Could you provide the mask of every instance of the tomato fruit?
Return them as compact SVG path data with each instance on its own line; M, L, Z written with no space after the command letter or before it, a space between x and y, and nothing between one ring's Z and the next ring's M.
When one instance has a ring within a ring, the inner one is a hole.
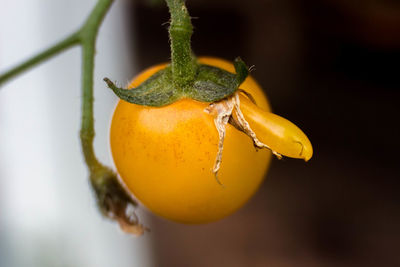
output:
M246 135L228 124L226 130L221 168L217 176L223 185L218 184L212 171L216 157L219 137L212 116L204 111L209 104L189 99L181 99L174 103L161 107L150 107L133 104L120 100L115 110L112 120L110 134L110 141L113 159L122 180L130 192L145 206L153 212L165 218L184 223L205 223L220 219L232 213L244 205L257 190L264 178L271 158L271 152L265 149L256 150L251 139ZM269 105L266 97L254 79L249 76L240 87L252 95L260 108L269 111ZM231 63L217 58L199 58L199 63L215 66L234 73L234 68ZM156 72L164 68L167 64L162 64L150 68L138 75L128 87L135 87Z

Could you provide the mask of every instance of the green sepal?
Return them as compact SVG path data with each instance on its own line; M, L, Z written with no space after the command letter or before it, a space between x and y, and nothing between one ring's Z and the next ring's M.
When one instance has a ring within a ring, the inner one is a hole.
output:
M119 88L112 82L108 78L104 78L104 80L107 84L109 88L113 90L116 95L121 99L126 101L130 103L147 106L153 106L157 107L166 105L174 102L181 97L182 93L176 90L172 82L172 74L171 69L172 68L168 67L157 72L150 77L136 88L128 89Z
M222 99L233 94L237 90L239 86L237 76L234 74L219 68L213 66L207 65L199 65L198 72L193 85L187 93L187 95L193 99L203 102L214 102Z
M184 97L186 97L203 102L216 102L231 95L237 91L241 83L245 80L249 73L248 69L244 62L238 57L234 62L236 74L224 70L214 66L202 64L198 65L194 81L189 85L181 89L173 82L171 65L162 70L158 71L137 87L132 89L124 89L118 87L107 78L103 79L119 98L128 102L140 105L158 107L170 104Z
M234 61L234 65L236 73L236 77L238 85L238 86L245 81L249 73L249 69L246 64L242 61L240 57L237 57Z

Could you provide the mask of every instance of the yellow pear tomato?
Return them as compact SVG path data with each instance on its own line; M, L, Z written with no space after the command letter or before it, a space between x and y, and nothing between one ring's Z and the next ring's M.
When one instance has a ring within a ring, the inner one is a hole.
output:
M227 124L222 157L218 178L222 185L217 182L213 169L218 149L219 135L214 122L214 117L204 111L210 104L184 98L166 106L152 107L133 104L120 100L115 110L111 123L110 138L112 154L118 173L129 191L145 206L154 213L171 220L184 223L206 223L220 219L234 212L244 205L258 189L266 174L271 158L271 152L267 149L255 149L251 138L231 125ZM308 160L312 153L311 145L305 135L298 140L292 139L291 134L294 130L296 136L303 133L298 129L290 129L285 132L285 122L280 126L280 117L271 113L267 98L260 87L250 75L239 87L253 96L257 104L256 110L247 98L240 96L244 103L243 115L255 126L255 130L262 132L262 136L267 136L270 140L261 140L280 153L280 147L299 141L300 144L289 145L294 156ZM130 83L129 88L136 87L157 71L165 68L166 63L149 68L139 75ZM199 58L199 63L215 66L234 73L234 68L232 64L219 58ZM257 121L263 119L257 117L257 108L278 118L278 124L266 127L257 126ZM268 127L281 127L279 134L268 132Z

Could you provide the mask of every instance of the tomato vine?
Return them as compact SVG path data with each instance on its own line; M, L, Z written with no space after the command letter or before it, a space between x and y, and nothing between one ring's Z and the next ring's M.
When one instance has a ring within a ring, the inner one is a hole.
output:
M80 136L83 155L90 174L90 180L97 198L97 202L100 210L105 216L117 220L126 231L138 234L142 233L144 229L138 222L134 213L127 213L131 206L137 206L136 202L128 195L118 181L117 176L112 170L101 163L97 158L94 151L93 142L95 134L93 112L93 82L96 40L98 35L98 31L104 19L114 0L99 0L82 26L75 32L71 34L59 42L6 72L0 75L0 88L7 82L21 74L58 54L59 54L75 46L81 46L82 50L82 81L81 85L82 95L82 111Z

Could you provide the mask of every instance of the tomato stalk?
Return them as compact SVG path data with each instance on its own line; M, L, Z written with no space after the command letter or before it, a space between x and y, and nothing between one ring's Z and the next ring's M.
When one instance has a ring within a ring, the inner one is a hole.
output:
M169 33L171 48L171 63L165 68L155 73L145 81L136 87L127 89L116 86L109 78L103 78L109 88L121 99L130 103L146 106L161 107L175 102L184 98L189 98L203 102L215 102L232 95L246 78L249 72L245 63L239 58L235 59L234 63L236 74L227 71L217 67L198 63L191 49L191 38L193 31L193 27L184 0L166 0L171 15Z
M39 64L68 49L76 45L80 42L78 33L73 33L64 39L60 41L54 45L45 50L29 59L21 64L9 70L0 76L0 88L7 82L13 78L27 71L33 67Z
M143 234L144 228L138 222L135 214L128 214L129 207L137 205L125 191L119 182L115 173L110 169L99 162L94 152L93 141L95 133L94 129L93 108L93 82L94 66L95 46L99 27L114 0L100 0L91 13L86 22L80 31L80 36L82 48L82 99L82 115L80 136L84 157L90 173L90 180L96 195L99 208L104 215L118 221L123 230L137 234Z
M80 136L83 155L90 174L90 180L96 195L99 208L103 215L113 219L117 220L125 231L137 234L141 234L145 228L139 224L134 214L127 214L128 207L137 205L125 191L119 182L115 173L110 169L99 162L95 154L93 146L93 141L95 135L93 113L93 83L94 67L95 47L99 28L104 18L111 6L114 0L99 0L85 22L80 29L63 40L6 72L0 76L0 86L31 68L76 45L82 46L82 112Z
M197 67L196 60L192 53L190 40L193 32L193 28L191 23L191 19L183 0L166 0L170 13L171 17L169 30L169 34L171 45L171 58L172 76L174 84L179 88L183 89L189 85L194 81Z
M95 44L99 27L105 15L112 4L113 0L100 0L91 13L86 22L79 32L79 35L82 47L82 114L80 135L84 157L89 170L91 171L101 165L95 155L93 147L94 131L93 108L93 85Z

